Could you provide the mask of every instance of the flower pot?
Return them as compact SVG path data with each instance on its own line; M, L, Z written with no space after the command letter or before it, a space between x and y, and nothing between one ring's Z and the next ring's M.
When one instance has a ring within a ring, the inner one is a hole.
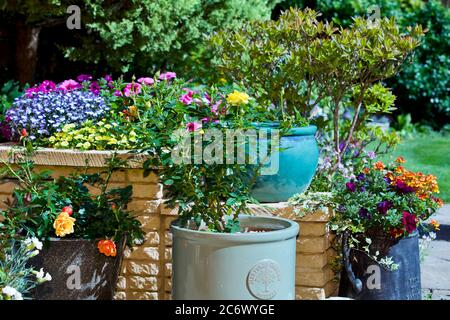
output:
M171 228L173 235L173 273L172 298L176 300L199 299L217 300L224 299L262 300L275 299L282 299L293 300L295 296L296 237L299 230L298 224L290 220L272 217L257 217L242 215L240 221L242 227L260 228L274 231L246 233L216 233L191 230L180 227L177 220L172 224Z
M124 242L117 244L117 253L116 257L108 257L100 253L97 247L97 241L86 240L82 239L62 239L52 238L44 247L40 253L30 263L37 269L42 268L52 276L52 280L36 287L33 293L33 298L40 300L111 300L113 297L119 273L124 246Z
M396 271L391 271L375 262L365 254L359 251L351 250L350 254L351 268L348 274L344 272L341 278L340 294L360 300L421 300L421 286L420 259L418 237L417 231L411 235L393 243L386 238L380 237L371 237L372 241L371 250L379 250L382 256L392 257L392 261L400 266ZM359 285L355 285L355 281L361 281ZM360 290L352 289L359 286ZM354 279L353 283L349 279Z
M319 156L319 151L315 137L317 127L312 125L304 127L296 127L291 129L288 134L280 138L279 166L277 174L271 175L262 175L258 177L252 191L252 196L260 202L266 203L281 202L286 202L293 194L304 192L310 184L315 173L317 167ZM257 124L258 129L262 129L266 128L277 129L278 123ZM259 145L265 141L258 140Z

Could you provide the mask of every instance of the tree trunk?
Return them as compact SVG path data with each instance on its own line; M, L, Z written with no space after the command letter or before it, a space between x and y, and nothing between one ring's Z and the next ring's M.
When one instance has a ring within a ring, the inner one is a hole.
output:
M16 37L15 52L16 78L23 86L27 83L33 83L35 72L37 61L37 54L39 38L41 27L39 26L29 26L20 20L16 25Z

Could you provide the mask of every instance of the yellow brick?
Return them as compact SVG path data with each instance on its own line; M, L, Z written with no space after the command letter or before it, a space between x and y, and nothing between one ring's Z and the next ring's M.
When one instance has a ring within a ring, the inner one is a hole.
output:
M330 246L330 241L329 236L313 237L306 237L300 236L300 237L297 241L297 252L308 253L322 253L326 251Z
M154 231L159 229L160 225L160 216L158 215L140 215L135 218L141 222L141 227L144 232L149 231Z
M0 192L1 194L10 195L12 194L17 185L14 181L8 180L1 180L2 183L0 185Z
M163 203L162 202L161 209L161 214L164 215L178 215L178 209L177 207L173 208L168 207L168 206Z
M152 172L148 176L144 178L143 173L144 169L129 169L125 172L127 173L127 177L129 182L153 183L155 184L159 182L159 178L156 174Z
M316 254L297 254L296 261L296 268L311 268L322 269L328 262L328 255L325 251L324 253Z
M164 260L168 260L171 261L172 259L172 248L165 248L164 251L165 249L164 254Z
M128 274L144 276L155 276L159 274L159 263L151 262L133 261L129 261L127 265L127 272Z
M149 247L142 246L134 248L134 250L131 250L127 248L124 252L124 257L129 260L145 260L158 261L159 259L159 251L157 247Z
M126 300L127 298L126 292L120 291L116 291L118 292L115 292L113 299L116 300Z
M126 288L126 278L122 276L119 276L118 278L116 290L125 290Z
M296 300L316 300L323 299L326 297L325 292L323 288L313 288L297 286L295 289L296 293Z
M133 198L158 199L162 198L162 185L160 184L133 184Z
M320 236L325 234L327 230L327 227L326 222L300 222L300 235L303 236Z
M172 245L173 239L172 233L168 231L165 231L165 239L164 241L165 245L170 246Z
M306 214L304 217L300 218L300 221L303 222L328 222L330 218L330 210L321 211L323 210L319 210L314 213L310 214Z
M333 280L331 280L326 284L324 288L325 292L325 296L328 297L338 294L337 293L339 285L338 280L337 282L334 278Z
M157 231L150 231L145 234L144 240L146 245L155 246L159 245L160 241L160 237Z
M328 266L317 272L316 269L306 269L298 268L296 272L296 285L300 286L317 287L321 288L325 286L325 284L334 278L334 274L330 267Z
M170 292L172 289L172 279L170 278L166 278L165 281L164 288L166 292Z
M158 293L156 292L128 292L127 295L129 300L158 300Z
M157 277L149 277L135 276L131 276L127 278L127 289L130 290L140 290L153 291L157 291L159 287L159 282Z
M173 221L177 219L177 216L166 216L164 220L164 224L165 230L170 230L170 226Z
M164 265L165 271L165 275L167 276L171 276L172 274L172 264L170 263L165 263Z

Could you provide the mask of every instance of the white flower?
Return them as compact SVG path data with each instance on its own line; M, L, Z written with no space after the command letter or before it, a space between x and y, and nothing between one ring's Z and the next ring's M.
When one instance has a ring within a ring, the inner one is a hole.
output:
M35 237L31 238L29 238L23 241L27 245L27 249L31 251L32 250L36 248L38 250L42 250L43 245L41 241Z
M430 232L429 235L432 240L435 240L437 235L436 234L435 232Z
M36 273L36 276L38 283L42 283L47 281L51 281L52 279L51 275L49 273L45 273L43 270L43 268L41 268L39 272Z
M37 256L39 254L39 250L36 250L32 251L28 253L28 257L31 258Z
M2 293L8 297L6 298L9 298L13 300L23 300L22 294L14 288L9 286L7 286L2 289Z

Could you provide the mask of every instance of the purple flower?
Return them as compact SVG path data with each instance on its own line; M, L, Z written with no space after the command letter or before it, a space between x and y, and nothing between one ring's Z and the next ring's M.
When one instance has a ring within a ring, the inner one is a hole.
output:
M105 81L108 83L113 81L113 79L111 75L108 74L104 76Z
M160 74L159 79L162 80L170 80L176 78L176 73L174 72L168 72Z
M374 151L369 151L368 150L367 155L369 158L370 159L372 160L376 158L376 155Z
M40 92L47 93L55 90L56 88L56 84L52 81L48 80L44 80L38 87Z
M81 74L77 77L77 81L80 82L90 81L92 78L92 76L90 75L85 74Z
M391 179L387 177L384 177L384 180L388 186L389 185L391 184Z
M414 232L417 228L416 217L415 215L410 213L406 211L404 211L402 215L401 223L404 225L407 232L410 233Z
M391 201L387 200L386 200L379 202L377 205L377 210L380 214L385 215L386 215L388 210L391 209L393 205Z
M372 216L366 208L361 208L359 211L359 216L364 219L371 219L372 217Z
M150 86L154 84L154 79L149 77L142 77L137 80L139 84L140 83L144 85L149 86Z
M409 186L404 182L400 180L397 180L396 183L395 188L396 188L398 192L406 194L406 193L410 193L414 192L414 188Z
M351 182L347 182L346 185L347 190L351 192L355 192L357 187L356 188L356 184L354 182L350 181Z
M96 95L90 91L78 90L67 91L63 90L57 90L46 93L40 92L34 93L32 98L29 98L27 94L15 100L13 104L6 114L11 120L10 124L14 135L17 137L22 129L26 128L29 134L31 140L38 138L49 136L56 132L60 131L63 126L70 123L79 124L83 123L89 119L95 120L102 117L109 109L102 97Z
M118 97L122 96L122 94L120 90L115 90L114 95L114 96Z
M355 178L359 181L364 181L365 179L365 174L363 173L361 173Z
M360 188L360 192L365 192L366 191L366 187L365 186L361 186Z
M339 150L342 151L344 149L345 145L345 141L341 141L339 145Z
M93 93L97 95L100 93L100 87L97 81L95 81L91 83L89 87L89 90Z

